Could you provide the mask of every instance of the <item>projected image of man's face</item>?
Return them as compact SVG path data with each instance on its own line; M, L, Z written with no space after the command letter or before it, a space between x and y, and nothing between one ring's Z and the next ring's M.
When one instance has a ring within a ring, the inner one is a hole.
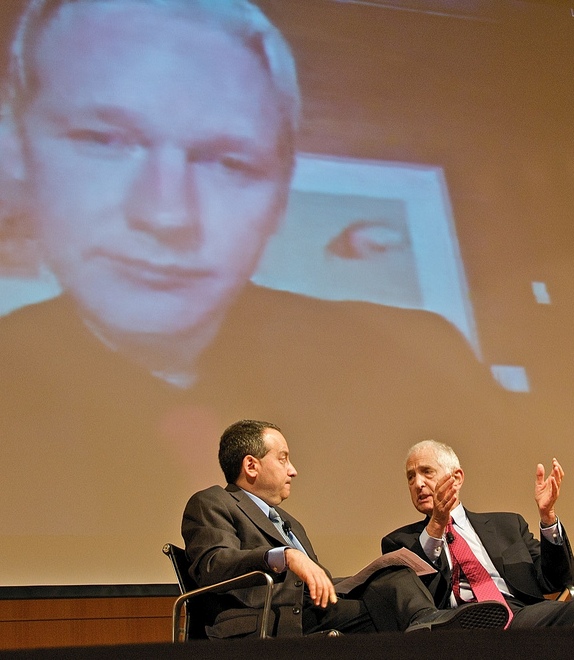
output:
M22 120L31 207L46 259L62 284L95 322L125 332L183 334L209 322L247 281L281 212L287 181L277 151L281 121L268 78L256 56L229 35L143 6L124 9L97 4L65 6L47 27L34 55L40 85Z

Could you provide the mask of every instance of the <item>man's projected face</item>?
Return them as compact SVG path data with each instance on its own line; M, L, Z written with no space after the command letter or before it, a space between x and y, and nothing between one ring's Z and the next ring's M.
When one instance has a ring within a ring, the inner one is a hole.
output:
M251 275L267 239L282 212L288 180L278 154L280 118L268 77L256 55L241 45L237 39L210 27L172 16L152 6L98 4L65 6L45 30L35 52L39 87L22 119L30 202L47 262L89 317L115 331L184 334L216 317Z

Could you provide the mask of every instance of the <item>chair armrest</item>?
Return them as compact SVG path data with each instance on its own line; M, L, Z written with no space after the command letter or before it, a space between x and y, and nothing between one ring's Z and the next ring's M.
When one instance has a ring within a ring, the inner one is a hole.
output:
M191 599L206 593L224 593L233 588L242 587L246 588L263 584L266 586L264 603L259 631L259 637L263 638L267 637L267 632L272 599L274 582L272 577L263 571L254 571L223 581L187 592L178 597L173 606L172 633L173 642L182 641L186 641L188 634L188 621L186 616L184 627L180 627L181 613L183 607Z

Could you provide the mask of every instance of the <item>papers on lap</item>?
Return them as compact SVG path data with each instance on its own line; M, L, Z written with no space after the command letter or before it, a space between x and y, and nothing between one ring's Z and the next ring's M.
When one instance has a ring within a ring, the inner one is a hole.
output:
M337 582L335 586L337 594L348 594L351 590L367 581L371 575L381 569L391 566L402 566L409 567L419 576L436 573L435 569L413 552L405 548L383 554L354 575Z

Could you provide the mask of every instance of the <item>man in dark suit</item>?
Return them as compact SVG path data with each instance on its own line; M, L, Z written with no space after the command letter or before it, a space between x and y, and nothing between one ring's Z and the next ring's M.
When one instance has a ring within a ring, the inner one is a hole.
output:
M540 516L540 542L532 535L525 520L519 514L502 512L477 514L465 510L458 497L464 480L464 473L453 449L430 439L414 445L407 455L406 472L411 498L416 509L426 516L423 520L396 530L382 539L383 554L405 546L433 564L439 572L423 578L438 607L456 607L475 598L480 599L472 578L467 576L458 561L454 543L458 543L457 536L462 537L472 551L473 556L486 570L499 593L501 601L506 602L513 616L509 625L514 628L553 625L574 626L574 601L560 602L545 599L543 595L563 590L572 580L573 557L567 536L555 513L555 506L564 472L557 460L553 459L552 471L546 480L543 464L537 466L535 497ZM473 569L468 565L469 576Z
M288 445L279 428L271 423L251 420L243 420L227 427L220 440L219 461L228 483L225 489L215 485L197 493L189 500L183 516L182 531L191 565L189 575L201 586L227 579L252 570L273 571L277 577L273 603L274 621L271 626L274 635L297 635L336 629L345 632L371 632L412 629L501 627L507 620L506 608L497 602L475 604L453 611L437 611L430 594L410 569L393 567L377 573L364 585L353 590L349 599L339 599L329 572L320 565L302 524L277 506L290 495L291 481L298 474L290 460ZM233 591L233 604L227 602L225 610L215 608L208 614L207 634L211 637L243 636L254 632L263 602L261 590L255 589Z

